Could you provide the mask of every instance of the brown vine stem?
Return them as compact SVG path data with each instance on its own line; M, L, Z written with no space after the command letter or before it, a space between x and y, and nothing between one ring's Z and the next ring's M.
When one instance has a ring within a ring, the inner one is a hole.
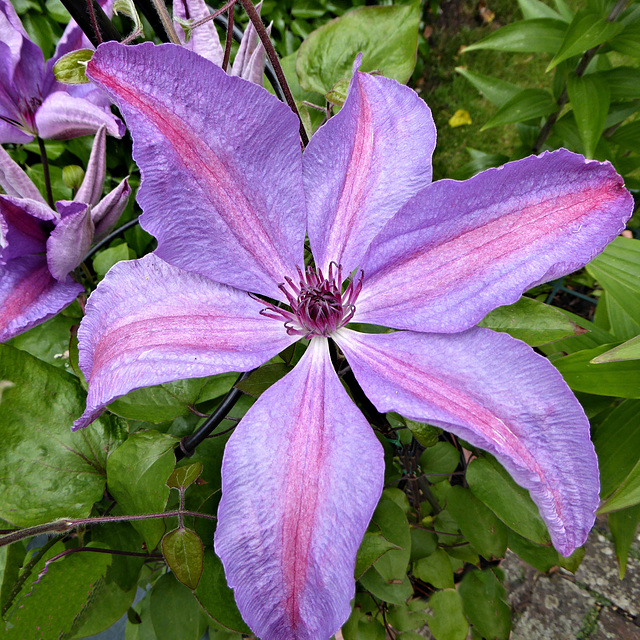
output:
M558 109L548 116L532 149L533 153L537 155L548 137L562 110L568 101L568 93L567 84L565 80L563 90L557 101ZM581 77L586 70L589 64L603 45L599 45L586 51L580 60L575 70L576 76ZM612 22L618 18L630 0L618 0L606 20Z
M226 72L229 62L233 37L234 11L234 4L231 4L228 10L228 19L226 39L223 59L222 66L222 70Z
M124 515L125 516L105 516L92 518L78 519L66 519L58 520L54 522L17 530L0 538L0 547L10 544L14 542L41 534L54 533L63 533L79 526L89 526L113 522L132 521L148 519L187 516L198 517L215 520L217 516L190 511L179 510L175 511L152 514Z
M181 43L174 28L172 20L168 12L163 0L152 0L153 4L160 19L163 27L170 41L174 44L181 45Z
M248 16L254 26L270 60L277 78L282 88L287 103L298 118L300 123L300 137L304 148L309 141L301 118L290 90L276 51L270 40L268 33L255 8L250 0L239 0Z

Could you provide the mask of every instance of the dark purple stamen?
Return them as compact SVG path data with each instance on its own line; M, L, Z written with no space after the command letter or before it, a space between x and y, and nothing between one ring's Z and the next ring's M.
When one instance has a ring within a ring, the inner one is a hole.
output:
M355 281L351 276L347 279L345 291L342 293L342 267L330 262L327 278L321 271L309 266L304 272L298 267L299 284L295 284L291 278L285 277L286 283L278 286L286 296L291 310L284 309L269 303L260 313L264 316L284 321L288 335L300 335L308 339L315 336L328 336L349 322L355 313L355 302L361 290L363 274Z

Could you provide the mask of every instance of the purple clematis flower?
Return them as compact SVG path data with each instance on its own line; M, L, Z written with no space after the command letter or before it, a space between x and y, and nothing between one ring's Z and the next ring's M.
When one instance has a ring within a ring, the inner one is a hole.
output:
M126 179L101 199L106 173L106 127L102 125L95 138L85 177L73 201L57 201L55 211L49 207L36 187L24 172L0 146L0 185L7 195L0 195L0 343L43 322L70 304L85 289L68 274L81 263L93 240L98 240L105 235L117 221L126 206L130 193L130 188Z
M45 63L42 51L28 36L9 0L0 0L0 143L28 143L36 136L46 139L64 139L93 134L104 125L110 135L121 138L125 130L121 121L110 112L110 102L102 91L91 85L62 85L55 80L52 67L62 55L79 48L91 48L90 44L76 23L72 19L58 44L54 57ZM104 5L108 11L113 1L109 0Z
M223 73L218 67L182 48L147 43L130 48L109 42L99 47L86 73L116 101L134 138L134 156L141 170L141 224L159 240L156 252L139 260L116 264L91 296L79 331L80 364L89 382L87 409L73 428L86 427L114 399L142 386L257 367L300 338L310 340L306 352L292 371L262 394L240 423L226 446L215 545L245 621L261 639L328 639L349 616L356 552L383 487L383 451L368 423L341 385L329 358L329 337L341 348L362 388L380 412L396 411L412 419L437 425L494 454L537 502L557 549L566 556L585 541L598 503L598 469L586 415L554 366L519 340L475 326L493 307L514 302L529 287L572 271L588 262L622 230L634 204L612 167L563 150L511 163L462 182L445 180L431 184L431 160L436 132L428 106L410 89L386 78L355 72L344 108L317 132L301 155L296 116L263 89ZM396 331L384 334L362 333L346 326L349 321L382 324ZM308 235L315 266L304 267L304 236Z
M251 21L245 31L229 74L233 76L237 76L262 86L266 56L266 52ZM210 21L194 29L190 40L186 43L183 29L176 20L175 25L177 33L186 48L206 58L218 66L222 66L224 55L224 51L214 22ZM198 21L210 15L210 10L204 0L175 0L173 4L174 19ZM256 4L256 11L260 14L262 2ZM271 25L268 25L267 32L271 32Z

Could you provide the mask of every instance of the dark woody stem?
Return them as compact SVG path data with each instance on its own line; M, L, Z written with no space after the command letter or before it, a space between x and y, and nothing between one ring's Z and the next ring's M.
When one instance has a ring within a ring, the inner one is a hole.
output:
M122 41L122 36L113 25L100 6L95 0L90 0L92 13L90 16L88 0L61 0L62 3L72 17L93 45L97 47L101 42L114 40L117 41Z
M44 141L39 136L35 136L38 142L43 170L46 193L47 201L50 207L53 209L54 205L51 182L49 167Z
M234 4L231 4L228 9L228 18L227 31L224 54L222 65L222 69L226 72L228 67L231 50L231 45L233 38L234 10Z
M87 11L89 15L90 21L97 40L101 44L103 40L98 24L95 11L92 0L86 0L87 7Z
M254 26L270 60L275 72L277 79L283 90L287 104L297 116L300 122L300 136L303 146L307 145L309 141L293 97L290 90L280 63L277 53L270 40L267 31L251 1L252 0L239 0L248 16Z
M175 31L171 17L168 12L163 0L152 0L154 6L162 24L164 30L168 37L170 42L177 45L182 45Z

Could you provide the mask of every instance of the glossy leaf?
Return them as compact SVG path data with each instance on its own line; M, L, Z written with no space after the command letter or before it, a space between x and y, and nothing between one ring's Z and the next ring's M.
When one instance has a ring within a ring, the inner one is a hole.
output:
M490 568L483 571L470 571L463 578L459 586L459 593L462 599L465 614L469 621L484 638L490 638L496 640L508 640L511 630L511 614L509 605L505 601L506 590Z
M521 340L534 347L565 338L581 334L585 331L575 323L562 312L556 308L533 299L524 297L514 304L499 307L487 315L478 325L507 333L513 337Z
M401 579L395 579L390 582L385 580L373 566L359 580L360 584L374 596L391 604L404 604L413 594L413 587L410 581L406 575Z
M406 605L398 605L389 608L387 615L387 621L397 630L403 632L410 631L424 626L428 617L425 608L425 604L423 600L418 598L410 600Z
M547 72L561 62L573 56L582 54L590 49L606 42L622 31L623 25L618 22L610 22L597 13L586 10L577 13L568 28L561 45L548 67Z
M411 532L411 553L410 560L413 562L430 555L436 550L438 542L438 538L433 532L422 529L412 527Z
M374 564L374 568L386 582L401 579L405 576L410 558L411 540L409 525L406 516L401 507L391 500L383 496L378 505L372 517L373 524L380 528L382 535L390 542L396 545L398 549L388 551Z
M176 441L174 437L155 431L141 431L133 434L109 457L107 464L107 478L109 491L116 500L122 513L131 515L160 513L164 511L170 493L166 483L175 466L175 456L173 451ZM131 522L145 539L148 549L152 550L157 546L165 532L165 525L162 518Z
M483 49L525 53L550 53L555 54L563 42L566 26L563 21L549 18L540 18L525 20L504 26L478 42L468 46L463 50L466 52Z
M640 505L636 505L619 511L610 513L608 517L608 523L613 538L616 555L619 567L619 574L621 581L625 575L630 548L634 541L637 529L640 522Z
M83 410L85 394L77 378L28 354L7 345L0 345L0 380L10 382L11 386L5 385L2 394L0 433L3 444L3 453L0 462L0 517L17 526L29 526L64 517L71 518L88 517L94 502L102 498L105 486L105 469L107 454L120 442L123 435L118 423L105 416L82 433L72 433L70 429L74 415L79 415Z
M640 336L637 336L614 348L599 355L591 361L593 364L597 364L610 362L614 362L626 360L636 360L640 359Z
M235 386L242 392L254 397L258 397L272 385L291 371L292 367L283 363L267 364L255 370L245 379L238 382Z
M483 130L506 124L525 121L546 116L550 114L557 109L557 105L552 96L549 92L543 89L525 89L507 102L503 104L496 114L480 129Z
M97 591L111 561L111 555L87 552L71 554L49 565L47 572L31 591L31 584L27 583L23 588L23 594L30 592L29 597L19 597L7 614L0 628L5 629L3 638L7 640L56 640L72 631L76 618L85 608ZM64 546L60 543L53 547L45 558L64 551ZM33 573L34 579L44 567L44 558L35 567Z
M234 600L233 592L227 585L222 564L213 550L208 547L205 551L203 573L197 588L194 593L197 600L205 611L216 623L229 630L245 634L252 633L242 619Z
M351 77L353 63L358 53L363 53L361 71L377 70L383 75L405 83L410 77L415 65L420 14L420 4L415 3L403 5L362 7L352 10L324 25L310 34L299 48L296 68L301 87L305 90L327 94L339 80Z
M610 104L610 93L608 85L603 79L592 74L580 76L571 73L568 78L567 86L569 98L574 112L575 118L584 147L584 153L586 157L593 158L596 147L604 128Z
M616 51L620 53L638 58L640 58L640 24L628 24L619 34L610 41L610 46Z
M540 516L536 506L525 489L516 484L503 467L492 457L486 457L474 459L467 468L466 479L473 494L487 506L510 528L527 538L541 544L548 544L550 540L548 532Z
M106 274L113 265L120 261L129 259L136 256L130 254L130 249L126 243L122 243L115 246L100 251L93 259L93 265L94 269L99 276L102 277Z
M172 640L176 638L183 640L199 640L204 632L201 628L201 610L191 591L178 581L170 572L161 576L152 588L150 599L150 613L157 640Z
M635 360L615 362L600 364L592 364L593 360L602 354L611 350L615 345L605 345L591 349L587 349L553 361L554 365L559 369L568 385L574 390L597 395L614 396L625 398L640 398L640 362Z
M489 560L504 557L507 544L507 528L486 505L474 496L471 491L460 486L453 486L447 495L447 508L455 519L461 531L475 549L484 557Z
M193 531L183 528L178 528L166 534L162 540L162 551L167 564L175 576L177 580L190 589L194 590L198 585L203 571L204 561L204 546L198 535Z
M463 606L461 598L458 592L452 588L436 592L429 600L429 607L433 611L433 615L428 618L427 622L430 630L436 640L465 640L468 632L468 624L463 612Z
M447 476L454 472L460 461L460 452L448 442L438 442L432 447L427 448L422 454L420 460L420 467L432 483L440 482L447 479Z
M426 583L430 584L439 589L454 588L453 571L450 558L447 553L441 549L437 549L434 553L427 557L421 559L414 563L413 568L413 572L414 576Z
M508 533L508 547L522 559L529 564L542 572L547 572L556 566L560 566L574 573L577 569L581 562L585 552L583 547L576 549L572 555L567 558L562 557L553 547L539 545L525 538L510 530Z
M521 89L518 85L493 77L471 71L464 67L456 67L455 71L466 79L489 101L499 107L503 105L520 93Z
M640 98L640 68L620 66L606 70L591 74L600 78L606 83L610 91L610 97L612 101L623 100L630 100Z
M364 536L357 555L354 575L357 580L380 558L388 551L394 549L399 549L400 547L386 539L381 533L368 531Z
M442 430L429 424L419 422L405 418L402 419L404 423L418 443L426 447L434 446L437 442Z
M182 466L175 469L169 477L167 484L170 488L185 489L198 479L202 473L203 468L202 462L199 461L192 464Z

